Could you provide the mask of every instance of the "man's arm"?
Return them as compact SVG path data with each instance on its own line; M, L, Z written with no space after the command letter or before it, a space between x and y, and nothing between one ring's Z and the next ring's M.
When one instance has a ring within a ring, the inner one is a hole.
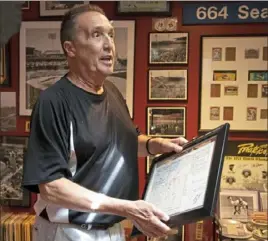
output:
M151 155L161 154L167 152L173 152L171 151L179 152L183 150L182 146L189 141L182 137L174 138L175 139L162 138L156 137L158 138L152 138L145 135L139 135L138 138L138 155L139 157L143 157L153 154ZM147 142L147 147L146 145Z
M166 235L172 230L165 224L161 221L168 221L169 217L164 213L153 205L142 200L132 201L109 197L103 194L97 193L87 189L65 178L61 178L45 184L39 184L40 197L49 203L53 203L62 207L83 212L98 212L122 216L130 219L141 232L148 236L155 237Z

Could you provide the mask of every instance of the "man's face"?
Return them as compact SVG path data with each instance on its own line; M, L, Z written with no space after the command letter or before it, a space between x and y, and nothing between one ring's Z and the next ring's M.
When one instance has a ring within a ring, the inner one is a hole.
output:
M73 42L74 52L74 56L78 62L87 72L91 72L98 75L99 74L106 76L112 74L113 70L115 53L114 36L114 29L107 18L103 15L97 12L88 12L84 13L77 17L76 22L76 36Z

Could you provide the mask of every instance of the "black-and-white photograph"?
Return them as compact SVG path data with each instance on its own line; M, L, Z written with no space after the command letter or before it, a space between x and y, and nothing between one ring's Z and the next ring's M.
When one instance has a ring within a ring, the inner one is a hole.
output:
M147 134L151 136L157 136L174 137L185 136L185 126L186 108L184 107L148 107L147 110Z
M152 64L187 64L188 62L188 33L150 33L150 38L149 63Z
M250 49L245 49L245 59L258 59L259 57L259 49L249 48Z
M250 219L250 215L254 212L259 211L258 195L258 191L253 191L233 190L222 190L220 193L219 197L220 213L220 218L223 219L233 219L241 221L247 221Z
M60 43L60 22L23 22L20 33L20 104L19 111L20 115L27 116L31 115L32 108L36 101L41 91L52 85L64 75L68 70L67 62ZM110 76L107 79L114 83L122 94L126 101L131 117L133 116L133 90L134 68L134 50L135 28L135 21L113 21L113 25L115 29L115 35L116 57L114 67L114 73Z
M8 205L29 206L29 193L21 188L21 184L23 171L23 160L25 151L27 147L28 137L19 137L11 136L7 137L5 136L1 136L0 141L0 166L1 170L0 181L0 199L2 205Z
M20 35L20 115L30 115L33 107L41 91L52 85L62 77L68 70L67 62L60 43L60 22L23 22L22 25Z
M187 100L187 70L149 70L149 99L152 100Z
M74 7L77 6L87 3L89 3L89 1L40 1L40 16L61 16L65 14L65 12Z
M131 117L133 116L133 91L134 85L133 87L134 75L134 41L135 25L134 21L113 21L112 24L114 28L115 32L115 36L114 40L116 49L116 53L113 74L106 79L110 81L115 84L123 96L126 101Z
M0 130L4 132L5 131L12 131L16 130L17 125L16 124L16 92L0 92Z

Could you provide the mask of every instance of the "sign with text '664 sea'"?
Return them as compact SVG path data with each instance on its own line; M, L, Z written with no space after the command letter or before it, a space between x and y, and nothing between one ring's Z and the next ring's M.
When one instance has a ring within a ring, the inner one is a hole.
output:
M183 4L183 24L186 25L211 24L226 24L249 23L268 23L268 2L262 1L257 1L247 2L232 2L220 3L210 2L202 3L202 2L194 4L189 3Z

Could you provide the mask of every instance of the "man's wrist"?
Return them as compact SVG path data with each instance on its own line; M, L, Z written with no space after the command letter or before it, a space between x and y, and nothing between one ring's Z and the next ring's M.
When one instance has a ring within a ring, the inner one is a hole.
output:
M154 137L149 137L146 142L146 149L148 154L151 155L156 155L152 152L151 152L150 148L150 144L153 138Z

